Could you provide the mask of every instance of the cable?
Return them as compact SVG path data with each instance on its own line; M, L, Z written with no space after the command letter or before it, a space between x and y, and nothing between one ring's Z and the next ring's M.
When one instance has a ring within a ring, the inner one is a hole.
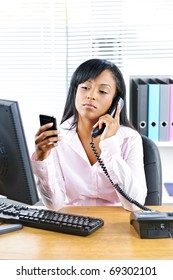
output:
M110 176L104 163L100 157L97 151L93 141L93 137L90 143L91 148L95 155L103 171L108 178L114 188L126 199L131 203L132 203L141 209L147 211L154 211L152 210L151 209L146 207L135 200L133 199L129 196L121 189L117 183L115 184L112 180Z
M170 230L168 229L167 228L169 237L173 239L173 237Z

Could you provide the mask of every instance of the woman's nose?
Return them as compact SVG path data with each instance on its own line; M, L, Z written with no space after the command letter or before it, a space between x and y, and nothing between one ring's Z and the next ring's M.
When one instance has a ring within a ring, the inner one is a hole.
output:
M90 96L87 96L87 99L91 100L95 100L95 98Z
M89 90L87 97L87 99L91 100L95 100L95 95L94 90L90 91Z

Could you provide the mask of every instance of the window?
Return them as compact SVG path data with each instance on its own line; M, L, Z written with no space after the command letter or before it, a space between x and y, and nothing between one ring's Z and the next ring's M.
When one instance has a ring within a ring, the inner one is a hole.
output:
M57 112L62 113L62 108L66 95L67 41L66 9L65 0L56 0L5 0L7 1L0 0L0 90L0 98L10 99L19 101L23 121L27 138L31 152L34 148L34 136L39 126L39 113L44 113L57 115Z
M71 76L76 67L85 60L91 58L105 58L114 62L123 71L128 60L145 59L168 59L173 57L173 40L172 36L173 22L173 0L130 0L41 0L0 0L0 93L0 98L4 98L18 100L21 110L27 138L31 152L34 148L34 135L39 125L38 118L38 113L44 113L56 115L59 121L62 114L67 91Z

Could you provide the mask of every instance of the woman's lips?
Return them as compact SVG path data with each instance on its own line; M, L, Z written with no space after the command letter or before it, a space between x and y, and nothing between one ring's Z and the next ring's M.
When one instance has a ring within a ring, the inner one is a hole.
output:
M83 106L88 108L92 108L96 109L96 106L92 104L88 103L84 103L86 104L83 104Z

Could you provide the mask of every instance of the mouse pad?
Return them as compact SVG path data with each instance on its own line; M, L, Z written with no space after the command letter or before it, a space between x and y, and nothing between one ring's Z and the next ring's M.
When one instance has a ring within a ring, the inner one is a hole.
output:
M169 196L173 196L173 183L164 183L164 185L169 195Z

